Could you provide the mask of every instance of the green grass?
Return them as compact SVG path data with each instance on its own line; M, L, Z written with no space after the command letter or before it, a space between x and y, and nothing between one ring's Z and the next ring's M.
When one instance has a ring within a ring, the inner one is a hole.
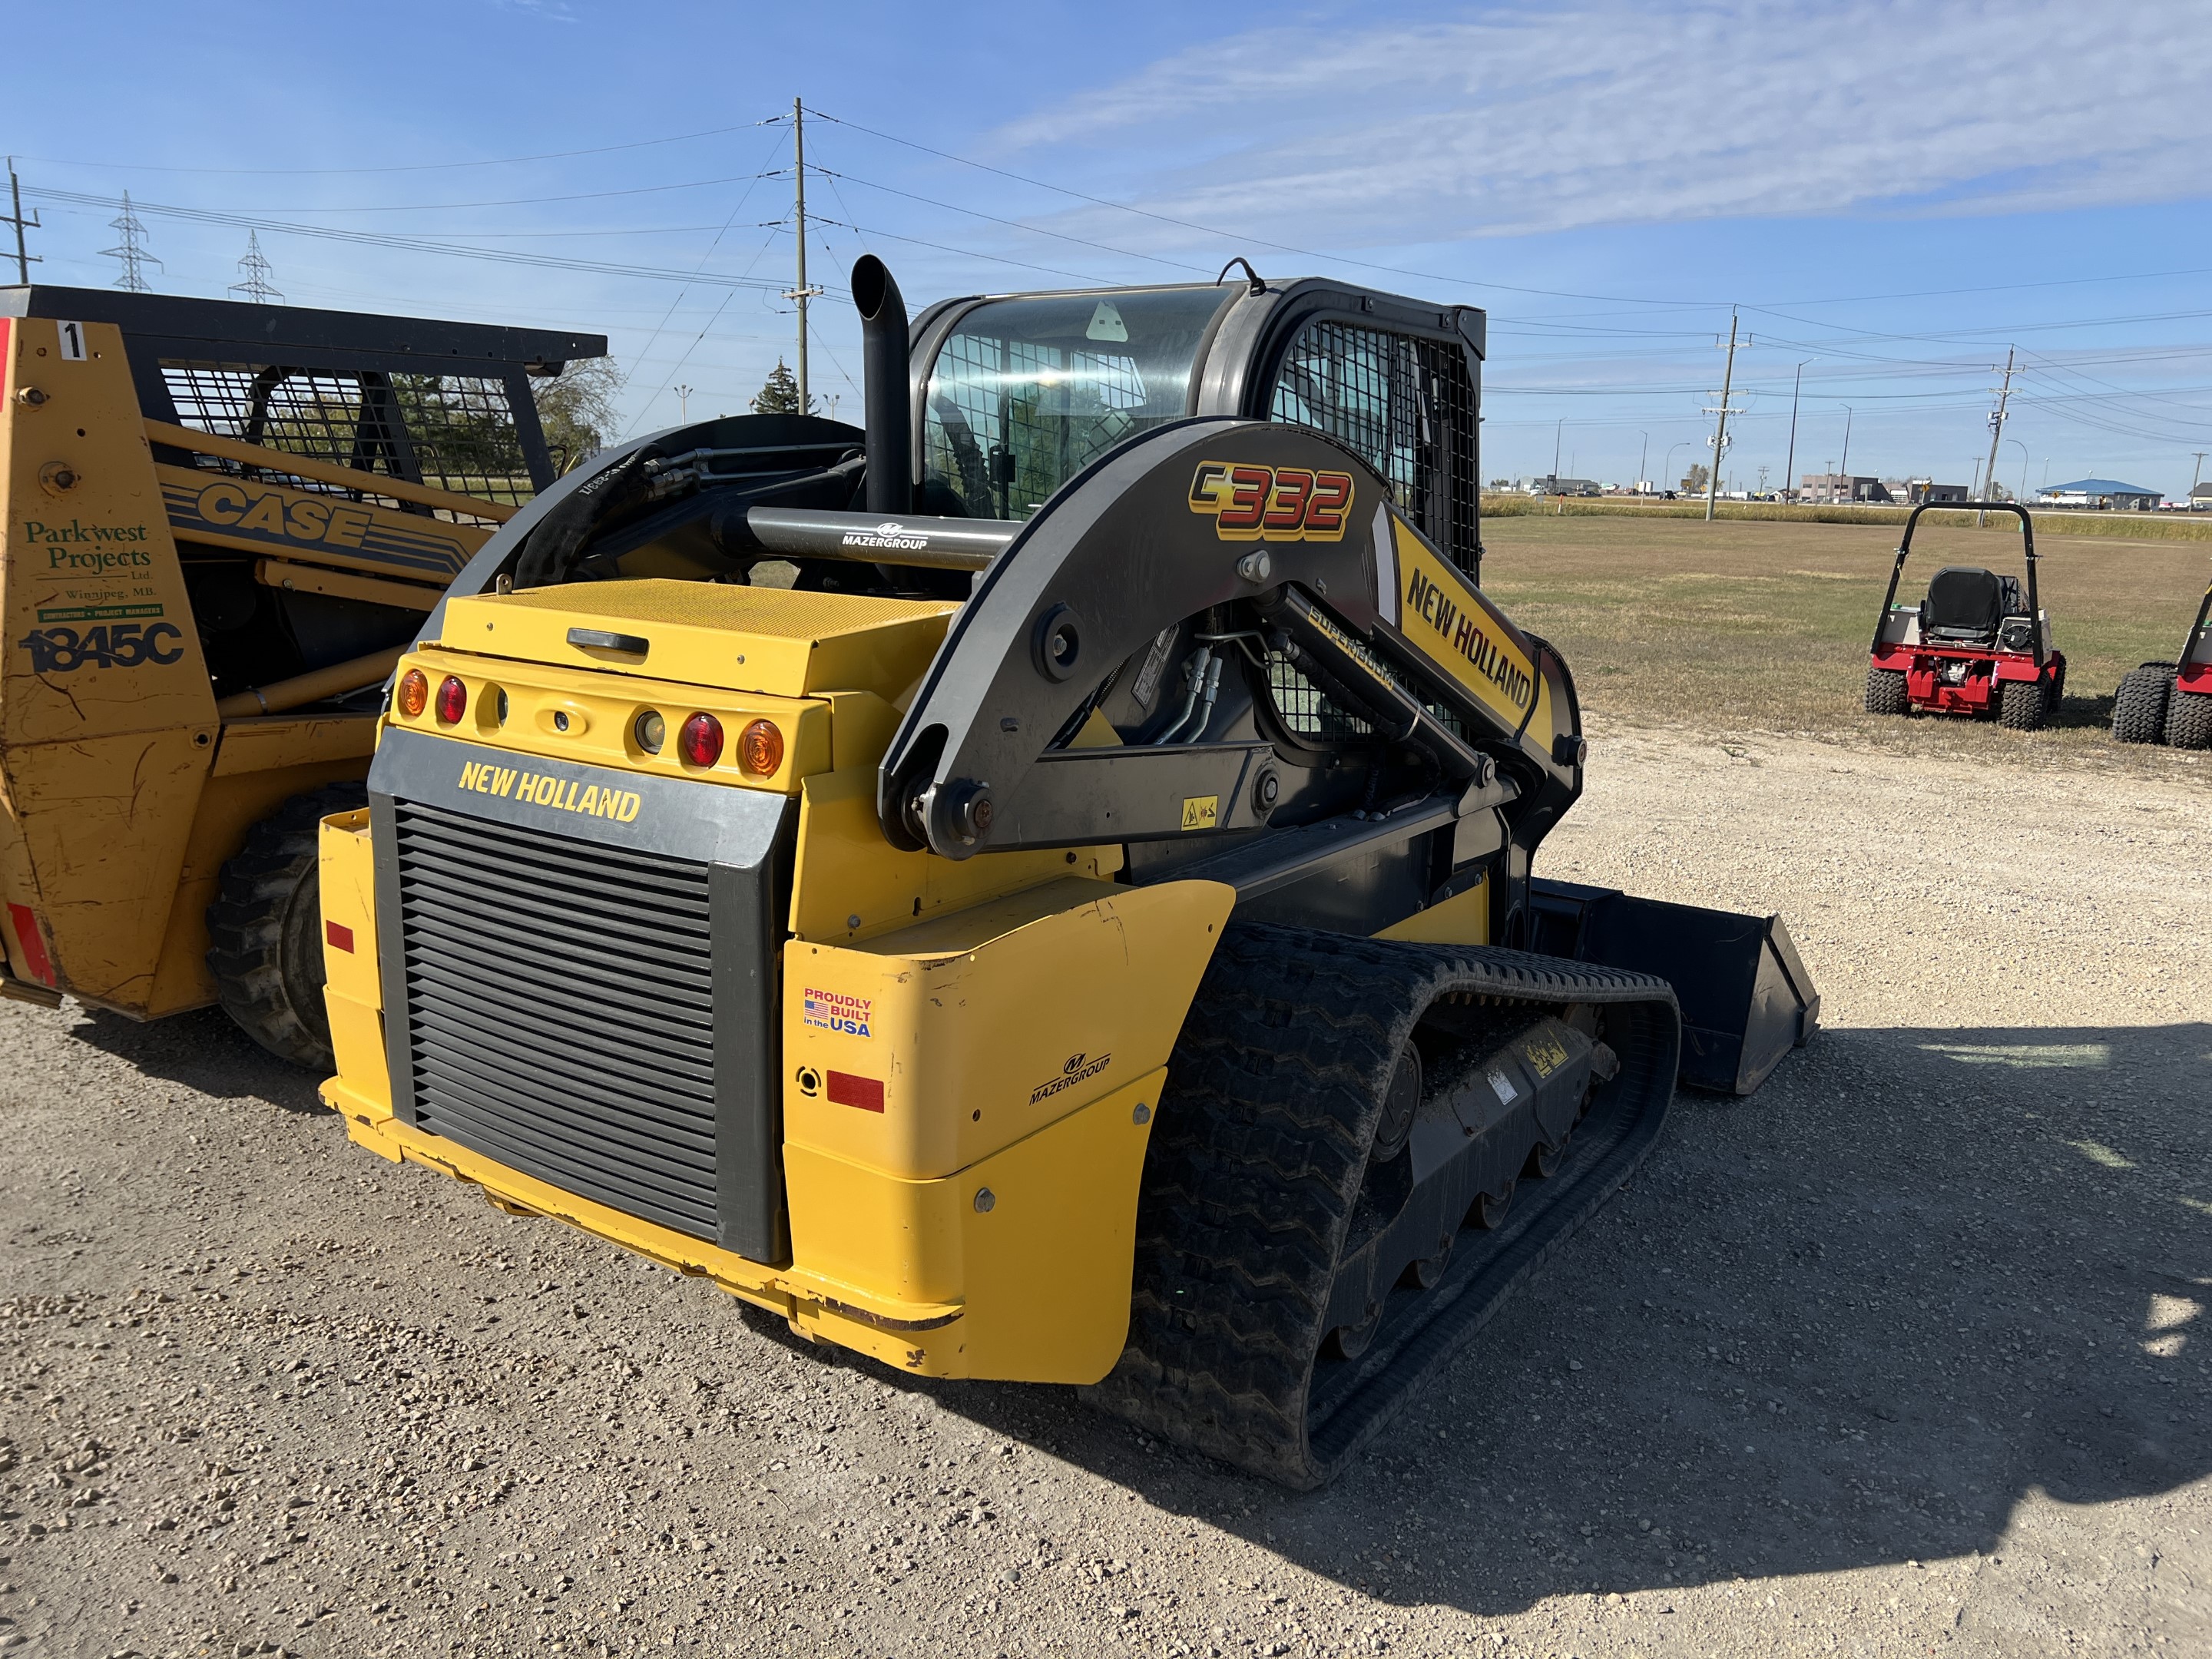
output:
M1522 625L1549 639L1566 656L1592 725L1682 724L1714 731L1795 733L1930 752L2185 769L2200 776L2212 771L2204 756L2122 748L2107 737L2112 692L2121 674L2141 661L2172 658L2212 572L2203 550L2172 543L2124 544L2072 536L2039 535L2040 598L2069 664L2066 702L2053 728L2024 734L1960 718L1875 719L1862 708L1870 637L1895 549L1893 526L1729 520L1708 524L1668 517L1568 514L1486 519L1484 586ZM1899 602L1916 602L1934 570L1952 562L2019 571L2019 540L1923 521Z

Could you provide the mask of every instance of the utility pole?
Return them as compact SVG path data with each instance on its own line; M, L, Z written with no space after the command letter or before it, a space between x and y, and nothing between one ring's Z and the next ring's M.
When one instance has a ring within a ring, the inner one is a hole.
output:
M2006 416L2010 380L2013 375L2016 348L2008 348L2002 386L1998 389L1998 403L1987 419L1992 434L1988 460L1983 476L1985 481L1994 482L1998 453ZM1978 511L1976 521L1978 528L1982 526L1986 514Z
M2193 452L2196 465L2193 469L2191 485L2188 499L2193 509L2197 487L2201 478L2203 462L2209 452Z
M1794 500L1796 494L1794 467L1794 447L1799 406L1799 396L1802 390L1802 371L1806 363L1814 360L1805 360L1796 364L1793 384L1793 399L1787 459L1783 487L1787 495Z
M1649 432L1641 432L1643 442L1638 472L1637 485L1639 492L1649 481L1645 471L1648 460Z
M1732 308L1730 337L1727 343L1727 356L1719 407L1705 410L1717 416L1717 431L1712 441L1715 457L1709 476L1705 518L1710 523L1715 516L1715 506L1719 489L1720 471L1728 442L1727 422L1729 414L1735 412L1729 406L1732 381L1733 360L1737 346L1737 314Z
M1856 412L1852 407L1845 404L1847 416L1846 428L1843 441L1843 458L1840 467L1840 475L1850 499L1856 500L1856 493L1850 483L1848 468L1848 453L1850 432ZM1832 483L1830 495L1832 500Z
M12 216L0 222L10 223L15 228L16 249L15 252L20 283L27 287L29 282L28 264L43 262L41 258L27 255L24 233L27 228L42 228L35 210L28 220L24 217L21 204L20 184L14 166L13 156L7 158L12 207Z
M230 293L241 294L251 302L264 304L283 300L281 291L275 289L270 281L274 270L258 247L258 231L250 229L248 250L237 266L246 275L243 282L230 285Z
M808 286L806 270L806 230L803 117L803 101L794 97L793 115L795 179L795 221L797 234L796 287L783 296L796 301L798 322L796 378L799 395L799 413L811 413L809 392L808 335L808 301L824 291L820 288Z

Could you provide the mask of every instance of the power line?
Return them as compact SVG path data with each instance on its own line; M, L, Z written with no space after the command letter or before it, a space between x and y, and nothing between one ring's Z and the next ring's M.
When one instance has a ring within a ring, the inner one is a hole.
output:
M15 231L19 283L28 286L29 281L28 264L43 262L41 256L27 256L25 237L26 228L41 228L35 210L28 221L23 216L20 184L15 167L15 158L11 155L7 159L12 206L12 216L0 222L11 225Z

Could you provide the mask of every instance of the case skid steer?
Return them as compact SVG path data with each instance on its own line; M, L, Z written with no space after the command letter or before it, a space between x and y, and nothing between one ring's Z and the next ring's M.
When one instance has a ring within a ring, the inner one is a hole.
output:
M2021 520L2026 581L1978 567L1947 566L1936 572L1918 606L1899 606L1896 596L1915 530L1929 503L1917 506L1909 515L1874 633L1864 696L1866 712L1886 716L1939 712L1996 720L2008 729L2039 730L2061 705L2066 668L2064 654L2051 647L2049 621L2039 602L2032 518L2026 508L2011 502L1967 502L1948 510L2014 512Z
M2147 663L2125 673L2116 692L2111 732L2115 741L2131 744L2165 744L2179 749L2212 749L2212 587L2208 587L2175 661Z
M146 1018L221 1001L259 1042L301 1064L329 1067L314 872L318 819L362 798L380 684L432 606L498 524L555 477L526 379L605 349L601 338L242 303L34 286L0 289L0 995L54 1005L64 991L99 1006Z
M1531 856L1580 790L1585 750L1568 668L1476 586L1476 417L1483 315L1310 280L958 299L908 319L887 270L868 258L852 274L866 332L866 427L763 416L690 425L616 452L517 515L472 562L401 663L363 810L326 820L322 854L337 1074L325 1092L362 1146L480 1184L500 1209L556 1217L786 1316L798 1331L916 1374L1066 1382L1164 1436L1298 1487L1324 1480L1650 1147L1677 1079L1746 1093L1814 1025L1817 1002L1782 924L1531 880Z

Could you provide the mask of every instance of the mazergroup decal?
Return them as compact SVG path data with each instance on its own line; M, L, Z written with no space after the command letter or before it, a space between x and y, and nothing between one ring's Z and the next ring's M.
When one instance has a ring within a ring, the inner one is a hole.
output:
M829 990L805 988L803 991L802 1019L804 1025L862 1037L872 1037L872 999Z
M842 545L866 549L906 550L924 550L929 546L927 536L896 521L885 521L867 531L848 532L842 538Z
M1213 517L1217 536L1224 541L1341 541L1352 502L1354 480L1348 472L1202 460L1197 466L1188 497L1191 512Z
M489 763L467 763L463 765L459 781L463 789L575 814L606 818L625 823L636 821L643 800L638 793L543 775Z
M1030 1093L1029 1104L1034 1105L1099 1075L1111 1065L1111 1053L1092 1057L1079 1052L1066 1061L1061 1074L1038 1085Z
M181 629L166 622L148 626L133 623L95 626L82 632L67 626L32 629L19 643L31 653L33 672L68 674L83 668L133 667L143 664L168 665L179 661L184 654Z

